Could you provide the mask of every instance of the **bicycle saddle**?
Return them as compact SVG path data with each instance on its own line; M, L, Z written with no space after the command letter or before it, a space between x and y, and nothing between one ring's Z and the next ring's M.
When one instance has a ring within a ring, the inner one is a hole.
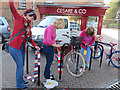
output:
M117 45L117 43L110 42L110 44L114 45L113 46Z

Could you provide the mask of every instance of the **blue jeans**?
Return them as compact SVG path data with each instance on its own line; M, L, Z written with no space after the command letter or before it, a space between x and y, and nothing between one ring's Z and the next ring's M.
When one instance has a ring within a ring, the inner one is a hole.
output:
M16 49L10 46L9 47L9 51L12 57L15 62L17 67L16 68L16 88L23 88L26 86L24 85L25 81L23 79L24 65L25 57L24 44L23 42L20 49Z
M90 58L91 52L90 47L87 47L87 56L85 57L88 57L84 60L87 62L91 61L90 60ZM81 46L81 51L83 58L84 56L84 50Z
M45 54L46 59L46 63L45 67L44 76L47 80L48 79L50 78L50 70L52 63L54 55L54 47L43 44L42 52Z

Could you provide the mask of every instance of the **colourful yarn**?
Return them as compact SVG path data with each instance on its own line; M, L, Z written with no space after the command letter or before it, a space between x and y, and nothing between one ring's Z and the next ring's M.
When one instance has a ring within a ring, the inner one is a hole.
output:
M35 55L34 68L34 76L33 77L29 75L25 75L24 77L29 80L33 81L33 82L37 80L38 78L38 72L39 74L38 70L38 66L40 66L40 54L39 50L37 50L35 51Z
M62 70L62 65L63 65L61 61L61 67L60 66L60 61L61 57L60 59L61 55L61 51L59 46L58 49L58 74L62 73L60 74L62 74L63 68ZM61 69L61 73L60 70L60 68Z

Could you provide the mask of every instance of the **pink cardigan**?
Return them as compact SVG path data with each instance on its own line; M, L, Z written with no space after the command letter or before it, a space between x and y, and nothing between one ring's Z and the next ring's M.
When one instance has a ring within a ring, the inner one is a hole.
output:
M53 28L53 25L52 24L48 26L47 27L45 30L43 43L46 45L51 46L57 41L55 41L56 35L56 33Z
M86 44L85 35L86 37L86 33L85 30L87 29L85 29L80 33L79 37L83 37L82 43ZM95 39L95 34L92 38L90 45L91 47L93 43L94 43ZM85 49L85 45L81 44L81 46L84 50Z

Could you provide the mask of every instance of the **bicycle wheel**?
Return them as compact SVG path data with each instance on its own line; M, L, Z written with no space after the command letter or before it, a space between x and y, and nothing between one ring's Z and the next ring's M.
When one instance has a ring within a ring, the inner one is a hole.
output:
M83 57L80 53L71 51L68 55L66 59L66 62L67 70L72 76L77 77L81 76L83 73L85 69L85 62Z
M102 50L100 46L98 44L95 51L95 49L93 49L93 56L91 56L95 59L101 58L100 57L102 53ZM95 46L95 44L91 45L94 46ZM94 55L95 52L95 57Z
M110 61L114 67L119 68L120 68L120 51L116 51L112 53Z

